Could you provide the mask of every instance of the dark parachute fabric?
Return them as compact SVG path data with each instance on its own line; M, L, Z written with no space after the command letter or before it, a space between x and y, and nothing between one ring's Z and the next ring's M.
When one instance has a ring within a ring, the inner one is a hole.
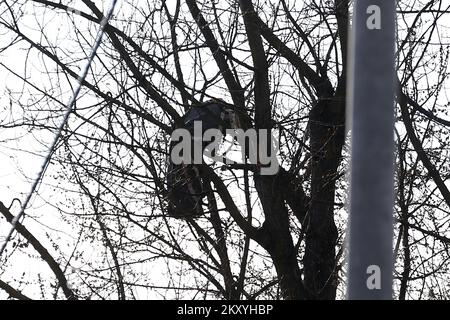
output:
M202 200L206 194L202 179L199 173L197 166L193 164L174 164L169 157L169 161L167 177L168 199L169 202L168 211L169 216L181 218L186 217L197 217L203 215ZM189 111L182 117L183 128L190 132L192 137L194 137L194 125L196 121L200 121L202 125L202 135L206 130L214 128L222 131L222 133L227 129L232 127L232 123L231 118L234 112L218 101L209 101L200 105L191 107ZM202 145L203 151L210 142L205 140ZM170 149L172 150L172 143Z
M174 165L173 163L169 163L168 173L167 177L168 193L169 206L168 207L168 215L174 217L200 216L203 214L202 201L204 194L203 182L199 175L198 169L193 165Z

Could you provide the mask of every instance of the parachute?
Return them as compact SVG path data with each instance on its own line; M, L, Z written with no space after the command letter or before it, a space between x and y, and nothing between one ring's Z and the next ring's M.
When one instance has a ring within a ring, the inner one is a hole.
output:
M166 179L168 192L168 216L175 217L181 218L186 217L197 217L203 215L202 200L206 196L204 183L197 166L194 164L174 164L169 156L168 170ZM221 102L213 100L191 107L189 111L182 117L182 127L190 132L192 139L195 139L194 134L194 123L199 120L202 124L202 136L207 129L219 129L223 134L226 129L235 128L239 125L234 110ZM202 152L210 142L211 141L203 141L202 146ZM170 151L173 147L173 143L171 143Z

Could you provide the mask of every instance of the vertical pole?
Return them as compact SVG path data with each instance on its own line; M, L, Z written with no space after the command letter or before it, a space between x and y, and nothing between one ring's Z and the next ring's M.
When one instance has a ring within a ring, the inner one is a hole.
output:
M351 150L349 250L348 299L392 299L393 259L392 247L393 231L394 179L394 134L395 64L394 60L395 46L395 18L396 0L356 0L355 4L350 44L351 57L349 74L348 115L352 138Z

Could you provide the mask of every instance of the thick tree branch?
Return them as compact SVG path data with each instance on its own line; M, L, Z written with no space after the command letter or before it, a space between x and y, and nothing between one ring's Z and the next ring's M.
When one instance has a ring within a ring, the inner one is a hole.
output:
M227 61L220 48L219 44L216 39L207 22L204 18L195 0L186 0L186 3L188 6L192 16L195 20L201 31L205 39L206 43L210 49L222 75L232 97L233 101L235 105L241 108L245 107L244 91L243 89L234 77L228 65Z
M48 265L55 275L67 299L72 300L78 300L77 295L69 287L68 282L64 274L59 265L56 261L50 254L46 248L29 232L27 228L20 223L17 223L16 228L17 232L21 234L35 249L41 257ZM11 223L14 217L4 205L0 201L0 211L9 223Z
M269 129L271 126L271 115L270 92L270 88L268 78L268 65L264 49L258 24L258 18L256 13L250 0L240 0L240 5L244 21L245 27L253 61L253 65L255 69L254 74L254 87L255 109L255 120L256 128L262 128Z
M9 296L15 299L20 300L32 300L26 296L19 291L20 290L15 289L8 284L1 280L0 281L0 289L3 289L7 294L8 292Z
M342 71L343 81L346 81L345 76L347 72L347 59L348 53L347 55L348 41L348 20L349 0L335 0L334 2L335 10L335 14L337 21L339 40L340 38L340 47L342 58Z
M263 235L261 234L261 230L254 227L242 215L240 211L236 205L227 188L222 180L210 167L206 165L202 165L200 169L201 169L201 173L205 175L207 179L211 181L214 184L215 188L222 200L230 214L240 228L251 238L261 244L263 239Z
M412 120L408 110L407 106L411 99L399 89L398 96L398 102L400 107L403 120L408 136L420 160L423 164L439 190L448 206L450 206L450 192L445 183L442 179L439 172L436 168L431 162L423 148L422 143L416 135Z
M232 300L239 299L236 295L236 288L233 277L227 246L226 235L223 229L221 219L218 210L217 202L209 181L205 181L208 203L208 207L210 211L210 221L213 226L216 238L214 245L217 252L220 258L220 263L221 271L223 275L225 286L226 291L228 295L227 298Z
M279 53L282 56L292 64L296 68L300 75L300 76L305 77L315 90L318 96L332 96L333 88L328 78L323 78L318 74L306 63L292 50L282 41L275 35L272 29L268 27L266 23L261 20L261 18L257 17L257 20L261 29L261 34Z
M153 86L145 77L133 61L131 57L124 46L113 32L108 32L107 28L106 30L114 46L119 53L121 57L136 79L141 86L145 90L152 100L156 102L161 109L165 111L176 122L180 121L180 116L177 112L157 91ZM91 9L98 19L103 19L103 14L92 1L88 0L83 0L84 3Z
M299 180L289 172L280 167L280 174L282 181L283 191L285 198L285 200L300 223L303 224L305 220L306 215L309 209L309 204L311 200L306 194L303 189Z

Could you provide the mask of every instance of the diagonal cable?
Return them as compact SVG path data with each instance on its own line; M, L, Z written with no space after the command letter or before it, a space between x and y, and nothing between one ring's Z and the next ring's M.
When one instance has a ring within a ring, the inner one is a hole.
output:
M24 215L25 210L39 183L42 179L49 164L56 146L61 136L63 130L68 121L68 120L86 77L98 49L101 43L105 28L113 14L117 1L118 0L112 0L107 13L102 20L96 38L85 66L77 80L77 85L68 104L62 121L58 128L50 147L38 174L31 187L31 189L21 207L19 214L15 216L11 223L11 227L0 250L0 257L4 251L16 228L16 226L19 221Z

